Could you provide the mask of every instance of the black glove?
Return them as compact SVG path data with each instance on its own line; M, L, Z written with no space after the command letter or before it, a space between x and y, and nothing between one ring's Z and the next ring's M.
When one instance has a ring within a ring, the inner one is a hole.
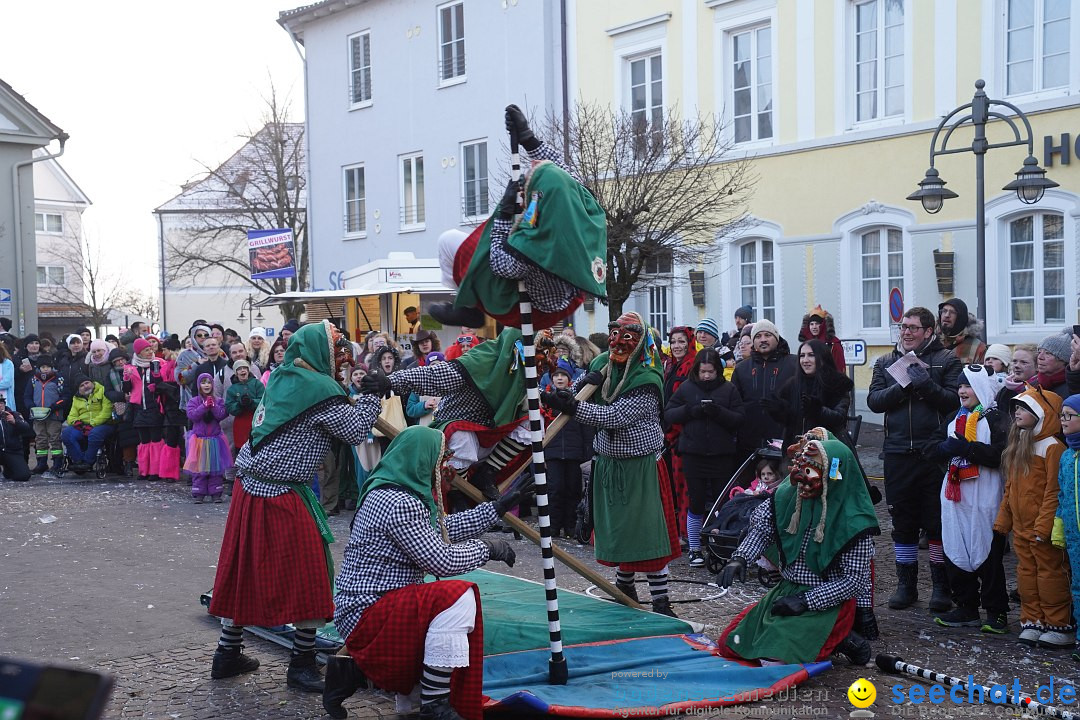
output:
M701 407L705 415L712 417L717 417L720 413L720 406L714 402L702 402Z
M969 441L963 438L951 436L937 445L937 449L941 455L951 458L955 456L966 457L969 451Z
M690 405L687 407L689 414L691 418L698 419L704 416L704 406L700 403L692 405Z
M507 185L503 195L497 207L497 214L500 219L507 220L511 218L519 211L518 200L519 193L522 191L523 185L521 180L510 180Z
M807 603L802 594L781 597L774 601L770 611L772 615L781 616L796 616L805 613L808 609Z
M605 379L604 374L599 371L590 371L583 377L583 383L596 386L601 386Z
M240 398L239 403L242 407L247 408L253 405L253 401L252 397L248 395L242 395Z
M506 129L511 136L516 136L519 142L525 149L530 151L535 150L539 143L530 127L523 111L515 104L509 104L505 110L505 125Z
M481 541L489 548L489 560L499 560L505 562L509 567L513 567L516 560L516 553L506 540L498 539L482 539Z
M496 512L500 517L529 498L535 496L536 492L535 486L531 481L511 491L494 501L493 505Z
M913 387L920 391L927 387L932 382L928 371L923 366L916 364L908 367L907 373Z
M541 401L548 407L571 416L575 413L578 401L569 389L562 389L553 391L541 393Z
M777 397L770 396L760 400L759 403L766 412L772 416L785 416L788 412L787 402Z
M392 391L392 385L388 377L380 373L370 373L361 378L361 393L366 394L377 395L383 397L389 397Z
M800 400L804 413L808 413L815 414L821 411L822 405L821 399L815 396L807 394L801 394Z
M733 581L745 582L746 578L746 559L735 555L724 567L718 575L717 580L720 587L725 588L730 587Z

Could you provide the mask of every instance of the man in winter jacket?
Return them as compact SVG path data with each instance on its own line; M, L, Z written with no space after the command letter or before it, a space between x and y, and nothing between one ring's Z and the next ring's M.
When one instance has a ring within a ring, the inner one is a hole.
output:
M958 298L953 298L939 304L938 322L940 339L945 348L953 351L960 360L962 365L982 363L988 346L979 337L980 324L969 312L966 303Z
M932 611L945 611L951 607L942 544L941 510L939 493L945 469L943 462L928 459L927 454L945 439L945 425L959 409L958 380L963 365L954 353L945 348L934 332L934 316L927 308L916 307L906 311L901 323L900 339L894 351L878 358L875 363L867 401L870 411L885 414L884 469L886 497L893 523L892 535L896 555L898 586L888 605L895 609L907 608L917 600L918 546L920 529L925 529L928 537L933 592L929 605ZM897 379L889 367L911 353L918 358Z
M790 378L795 377L798 371L797 359L791 354L787 342L781 337L778 329L770 320L763 319L754 324L752 337L753 347L751 357L745 361L736 364L732 380L743 401L744 422L739 430L738 455L740 461L773 439L783 438L785 430L783 425L772 418L768 411L769 406L776 403L778 389Z
M21 482L29 480L31 474L28 466L23 457L23 438L33 434L31 427L18 413L11 410L7 407L6 398L0 394L0 466L6 479Z
M112 417L112 403L105 395L104 387L85 376L74 376L74 383L77 388L68 417L67 423L62 432L62 439L74 472L79 473L89 471L105 441L115 428L109 423Z

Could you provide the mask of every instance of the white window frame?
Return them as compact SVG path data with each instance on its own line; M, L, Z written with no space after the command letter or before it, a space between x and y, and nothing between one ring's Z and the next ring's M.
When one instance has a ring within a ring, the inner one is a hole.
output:
M464 0L452 0L436 6L436 33L437 55L437 71L439 87L447 87L467 82L467 52L466 35L463 28L461 28L461 35L452 39L448 44L443 42L443 11L460 5L462 9L462 20L464 24ZM461 50L460 69L454 68L455 72L447 78L443 74L443 49L445 45L461 43Z
M1014 193L1004 193L987 202L986 266L988 270L987 314L988 342L1016 343L1040 341L1048 335L1061 330L1063 323L1012 325L1011 320L1009 273L1010 269L1009 226L1012 221L1025 215L1053 213L1064 217L1064 265L1065 325L1078 322L1076 300L1080 290L1080 281L1075 270L1080 261L1078 245L1080 241L1080 196L1060 189L1050 189L1036 205L1026 205L1020 202ZM996 292L991 288L1001 288L1004 292Z
M487 218L491 211L490 180L490 167L488 157L488 145L487 138L461 142L460 149L461 211L463 224L476 224ZM467 179L468 156L472 152L476 153L479 161L479 148L483 148L483 176L478 175L474 180ZM475 199L474 212L469 214L470 185L474 185Z
M349 109L354 110L373 106L373 95L372 82L373 66L371 54L371 30L367 29L347 36L347 58L349 69ZM354 66L353 41L365 39L367 44L368 65ZM367 73L366 86L367 96L356 100L356 88L358 73L362 75L365 69Z
M734 244L732 266L734 271L733 282L735 297L740 306L749 303L753 308L753 315L756 320L766 318L778 325L780 305L779 262L780 245L772 238L755 234L742 237ZM752 300L745 300L744 290L750 286L743 283L743 270L745 263L743 259L744 249L754 245L754 277L753 284L754 296ZM772 287L773 301L769 306L764 305L765 287ZM765 263L771 264L772 283L764 283ZM772 255L771 259L767 261L763 258L765 243L769 244Z
M62 235L64 231L64 217L62 213L42 212L35 212L35 229L37 233L52 235ZM59 230L53 230L49 229L49 221L54 218L59 220ZM37 225L39 218L41 222L41 229L37 229Z
M905 258L904 233L900 227L894 225L882 224L862 228L854 234L857 274L857 287L858 303L856 310L859 321L858 326L865 331L889 331L893 322L890 316L889 300L892 288L898 287L902 294L910 294L913 288L909 287ZM879 306L880 322L876 325L866 325L863 312L868 303L864 295L863 286L868 280L879 283L878 296L872 304ZM878 274L871 279L863 275L863 259L869 255L864 249L863 243L867 235L877 234L878 249L874 254L878 261ZM898 254L901 260L900 276L894 275L890 270L890 260ZM899 242L899 251L891 249L889 244L894 233Z
M400 232L410 232L421 231L426 228L426 206L423 188L423 151L398 155L399 191L399 210ZM412 172L412 180L411 187L406 188L405 165L406 161L411 164ZM414 217L410 219L407 215L407 198L416 210Z
M43 266L35 266L38 272L44 271L45 279L44 284L37 277L37 287L47 288L52 287L62 287L66 286L66 270L64 266L58 265L47 265ZM60 277L60 282L52 282L52 271L59 271Z
M843 42L837 43L838 49L842 54L844 73L837 73L838 81L842 83L842 93L848 130L863 130L904 124L911 115L913 100L913 43L912 0L904 0L903 45L903 107L900 112L890 115L884 115L885 90L884 85L884 3L891 0L846 0L846 9L843 30ZM878 83L876 91L879 95L878 114L873 118L858 120L857 96L857 45L856 41L857 23L857 6L870 1L882 2L881 15L882 28L878 30L878 65L876 76Z
M671 13L663 14L606 30L607 34L613 39L614 52L613 59L613 71L614 105L629 114L632 112L631 95L631 62L659 54L661 67L660 90L662 99L667 99L671 97L670 75L667 48L667 31ZM666 116L665 105L662 101L661 106L661 117Z
M674 292L676 264L673 251L669 250L662 256L646 259L638 280L637 300L635 305L651 327L656 328L663 338L674 325L673 312L677 298Z
M1080 92L1080 17L1074 13L1069 17L1069 45L1068 82L1063 86L1041 89L1042 71L1042 0L1035 0L1036 16L1036 30L1033 49L1036 83L1030 92L1009 93L1007 68L1008 60L1008 20L1009 0L994 0L984 6L984 11L992 12L994 20L992 59L999 92L998 97L1006 97L1013 101L1029 102L1047 99L1059 98ZM984 52L984 59L990 63L990 55ZM984 34L984 40L990 42L990 37ZM1070 9L1075 9L1074 2Z
M727 78L726 91L731 127L732 141L740 145L753 144L770 144L776 136L775 127L775 105L774 100L776 95L775 56L775 34L770 23L766 22L728 31L726 49L727 64L725 69ZM751 97L749 116L750 124L750 135L747 139L739 140L736 136L736 111L734 79L735 73L735 50L736 38L744 35L749 36L751 52L750 59L750 76L748 89ZM759 104L761 89L760 74L759 35L764 32L769 38L769 53L766 64L769 74L770 98L769 96L770 136L760 137L758 121L762 111Z
M710 0L706 3L713 9L714 31L714 67L722 69L715 73L715 113L729 125L727 132L734 143L733 98L733 76L734 36L747 31L765 26L769 27L772 52L770 59L770 74L773 87L772 102L772 137L738 143L740 148L764 147L776 144L779 136L780 106L784 101L777 92L779 66L777 58L777 13L775 0L756 0L740 3L727 3Z
M366 222L366 172L364 163L358 163L343 167L342 174L343 230L345 238L356 239L367 237ZM358 197L349 198L349 174L359 170L361 180L362 192ZM359 203L359 228L350 229L350 203Z

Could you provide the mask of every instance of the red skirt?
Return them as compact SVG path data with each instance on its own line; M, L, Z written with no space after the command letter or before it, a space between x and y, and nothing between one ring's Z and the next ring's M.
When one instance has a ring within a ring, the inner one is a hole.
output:
M615 563L597 559L598 563L610 567L616 567L620 570L627 572L655 572L661 570L672 560L679 558L682 554L672 496L671 482L668 473L666 462L661 458L656 464L661 499L671 551L669 555L658 558L628 562Z
M235 416L233 426L233 436L234 446L238 452L248 440L251 434L253 415L253 411L246 411L239 415Z
M421 679L427 628L434 617L451 606L466 592L471 591L475 596L477 611L473 632L469 633L469 667L454 669L451 679L450 705L466 720L482 720L483 644L483 625L479 590L475 584L459 580L443 580L435 582L408 586L385 594L362 614L360 620L345 642L348 651L365 674L378 688L408 695Z
M330 582L321 535L300 497L293 491L271 498L256 497L245 492L239 479L235 484L223 538L209 612L215 616L232 619L237 625L273 626L293 622L318 619L332 620L334 612Z

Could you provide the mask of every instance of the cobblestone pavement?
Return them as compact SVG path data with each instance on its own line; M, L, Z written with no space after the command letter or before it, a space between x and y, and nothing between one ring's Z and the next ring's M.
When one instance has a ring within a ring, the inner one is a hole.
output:
M210 681L209 669L218 627L198 603L198 595L210 588L228 505L194 505L184 484L141 483L119 479L46 481L36 478L26 484L0 482L0 653L42 661L93 667L113 675L116 683L106 718L324 718L319 697L285 689L286 649L248 636L248 651L263 662L258 672L224 681ZM988 684L1019 682L1030 693L1053 676L1058 687L1080 676L1067 654L1024 648L1016 644L1016 612L1009 636L987 636L974 629L946 629L935 626L924 605L930 589L923 555L919 604L905 611L890 611L884 604L895 585L888 516L883 502L877 507L884 531L877 544L876 604L882 636L873 649L897 654L916 664ZM715 717L849 717L848 686L860 676L877 684L878 701L871 709L880 717L1018 717L1019 712L1004 706L894 704L892 684L910 688L914 679L884 677L874 666L853 668L840 658L831 671L778 698L714 712ZM714 637L731 616L765 593L758 584L739 585L724 593L706 584L711 578L705 570L690 569L684 558L672 564L673 594L679 616L702 623ZM352 717L397 718L392 699L383 693L359 694L346 705ZM519 563L511 570L497 563L489 569L540 580L539 553L525 540L517 541ZM880 428L864 424L859 453L869 475L880 476ZM348 531L348 515L331 517L336 561L340 561ZM560 588L587 591L589 583L557 565ZM566 551L591 561L591 550L560 539ZM1013 558L1008 555L1007 574L1013 578Z

